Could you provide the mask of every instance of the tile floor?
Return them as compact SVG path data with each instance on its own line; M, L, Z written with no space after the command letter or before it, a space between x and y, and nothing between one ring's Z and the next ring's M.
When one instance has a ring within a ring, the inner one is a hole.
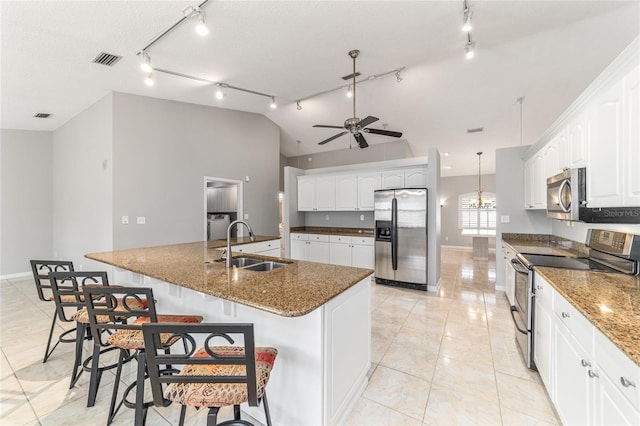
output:
M439 295L372 284L372 364L369 383L348 420L349 425L507 425L543 425L559 423L537 374L525 369L514 341L514 330L504 294L495 291L495 261L473 261L469 250L442 249L442 287ZM75 388L68 389L72 344L61 345L46 364L41 363L52 313L52 306L37 299L31 278L0 282L0 425L85 425L104 424L114 375L110 372L104 374L95 408L85 408L89 375L83 374ZM149 409L147 425L173 425L178 423L179 407L172 406L167 408ZM206 410L189 410L187 425L205 425ZM122 408L113 425L132 425L132 410ZM131 363L123 381L130 382L134 372ZM229 418L230 412L226 411L220 418Z

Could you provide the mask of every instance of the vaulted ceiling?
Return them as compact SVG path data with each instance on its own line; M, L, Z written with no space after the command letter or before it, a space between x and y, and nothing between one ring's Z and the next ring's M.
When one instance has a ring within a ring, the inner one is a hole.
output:
M148 49L154 67L196 79L155 71L153 88L145 85L137 53L157 35L183 17L183 9L200 1L1 1L1 23L1 128L41 130L54 130L110 92L115 91L264 114L281 127L281 152L287 156L347 148L352 140L346 135L320 147L317 143L338 131L311 127L315 124L341 125L353 112L345 88L303 100L299 111L295 101L345 84L341 77L351 73L352 61L346 53L354 48L362 51L356 65L363 78L404 67L399 83L394 74L365 81L357 86L357 116L377 116L381 119L371 127L402 131L414 154L423 156L431 145L451 154L443 159L443 176L477 173L477 151L484 151L483 170L492 173L495 148L533 143L570 104L640 32L640 1L468 1L473 13L475 57L467 61L464 56L465 34L461 30L463 1L210 1L203 6L211 33L203 38L193 32L194 19L185 21ZM214 98L215 83L220 82L277 97L278 109L269 109L269 98L227 89L223 100ZM91 62L101 51L123 56L112 68ZM366 135L369 145L395 140L386 136ZM33 118L36 112L52 113L48 119ZM468 134L466 129L483 127L482 133ZM523 97L521 137L519 97Z

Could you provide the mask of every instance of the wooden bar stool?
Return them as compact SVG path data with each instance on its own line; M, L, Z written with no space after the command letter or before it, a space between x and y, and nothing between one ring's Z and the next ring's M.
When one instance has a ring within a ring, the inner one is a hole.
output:
M30 263L33 275L38 296L41 301L48 302L52 302L53 298L49 277L49 272L65 272L74 271L73 263L69 261L43 260L30 260ZM58 316L55 310L54 313L43 361L45 364L59 343L74 343L77 339L66 337L70 334L75 333L75 328L63 332L58 336L58 340L51 349L51 343L56 323Z
M94 337L94 354L104 347L112 346L120 349L120 354L108 417L107 424L111 423L122 405L135 409L134 425L139 426L144 425L148 408L153 402L144 402L144 380L148 377L144 342L142 327L143 323L199 323L204 319L200 316L188 315L163 315L157 314L152 289L139 287L84 287L83 291L86 299L90 326ZM130 355L130 351L134 351L134 356L138 363L136 381L130 384L125 390L119 402L117 402L119 385L123 364ZM163 349L168 353L171 346L180 339L167 339ZM127 400L128 393L136 388L136 398L135 402Z
M50 282L54 301L56 305L56 312L61 321L69 322L76 321L76 347L73 368L71 378L70 388L74 387L83 371L91 371L88 400L87 407L94 406L97 392L103 371L118 367L116 363L102 367L98 366L100 354L117 349L113 347L94 353L83 360L83 340L92 340L92 335L89 326L89 319L83 292L84 287L95 287L108 288L109 284L107 273L103 271L70 271L68 272L53 272L49 274ZM65 309L75 309L69 317ZM104 318L101 320L109 320Z
M234 419L218 424L228 426L252 425L249 422L240 418L240 404L247 402L251 406L258 406L261 401L264 408L267 425L272 426L265 390L277 353L276 348L264 347L255 347L254 340L253 324L143 324L143 329L149 375L155 406L167 406L174 402L182 404L179 425L184 425L186 406L201 407L208 407L207 426L216 426L219 408L223 406L234 406ZM185 354L166 354L163 349L178 338L185 342ZM178 374L163 374L162 366L183 366ZM240 346L213 346L211 341L215 338L226 340L226 344L234 345L238 341ZM204 341L204 347L197 349L196 341Z

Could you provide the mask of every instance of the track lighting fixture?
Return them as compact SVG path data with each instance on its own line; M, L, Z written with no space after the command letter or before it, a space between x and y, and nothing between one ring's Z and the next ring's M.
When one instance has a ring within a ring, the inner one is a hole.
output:
M472 13L468 5L467 0L464 0L463 15L463 20L462 31L467 33L471 31L472 29L472 22L471 24Z
M396 71L395 74L396 80L398 83L402 81L403 79L400 75L400 71Z
M353 96L353 92L352 87L350 84L347 89L346 97L348 98L352 98Z
M151 63L151 59L148 53L143 51L142 56L141 68L144 72L149 73L151 73L153 69Z
M302 110L302 105L301 107L300 101L296 101L296 108L298 111Z
M206 20L206 13L203 11L198 9L198 22L196 25L195 30L199 35L204 36L208 35L209 31Z
M275 99L276 98L272 96L271 99L270 107L271 109L275 109L277 108L277 104Z
M466 59L471 59L474 57L475 53L474 51L475 43L472 41L470 32L467 35L467 42L465 46L465 55Z
M219 83L218 82L217 87L215 94L216 99L221 100L223 99L225 95L222 89L222 84Z
M154 85L154 81L153 78L152 73L149 73L146 79L144 80L146 85L150 87Z

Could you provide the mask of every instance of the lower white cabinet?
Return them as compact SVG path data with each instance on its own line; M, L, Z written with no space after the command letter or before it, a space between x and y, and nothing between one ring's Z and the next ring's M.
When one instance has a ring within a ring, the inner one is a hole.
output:
M274 240L264 241L240 245L232 246L232 251L242 253L253 253L262 255L267 256L280 257L280 240Z
M534 360L544 384L554 404L563 425L640 425L640 367L629 358L582 315L541 276L535 274L536 295Z
M375 264L374 237L356 237L337 235L330 235L291 233L290 253L291 259L319 262L337 265L350 266L362 268L373 269Z
M516 275L515 271L511 265L511 259L515 258L515 251L503 244L503 261L504 281L505 293L511 307L515 305L515 281Z

